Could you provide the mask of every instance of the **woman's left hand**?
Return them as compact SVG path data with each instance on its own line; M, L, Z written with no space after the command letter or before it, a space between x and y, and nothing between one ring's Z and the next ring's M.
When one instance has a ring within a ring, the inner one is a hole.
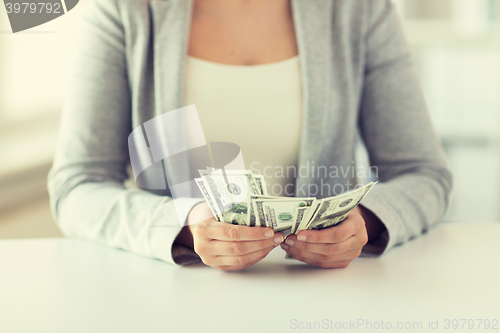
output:
M368 241L368 236L365 221L361 214L361 210L358 206L352 211L344 221L336 226L320 230L306 230L300 231L298 235L289 235L284 243L281 244L282 248L293 257L306 263L324 268L346 268L352 260L359 256L363 247Z

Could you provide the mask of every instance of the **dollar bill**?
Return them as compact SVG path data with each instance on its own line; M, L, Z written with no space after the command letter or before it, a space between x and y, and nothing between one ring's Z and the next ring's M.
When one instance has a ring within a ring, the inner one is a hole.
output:
M266 184L265 183L265 179L259 175L254 175L251 170L224 170L207 167L206 170L199 170L200 174L206 175L207 174L215 174L238 175L244 175L247 179L248 183L251 188L251 192L254 194L258 194L263 195L267 193L267 191L265 188Z
M295 209L295 222L293 226L292 225L291 233L294 234L300 224L306 215L310 208L311 207L300 207Z
M302 220L296 229L294 230L294 234L298 234L299 231L304 230L305 230L311 218L317 211L322 202L322 199L316 199L311 206L305 214Z
M265 224L276 230L279 231L291 228L295 223L296 214L295 213L296 208L303 207L310 207L315 200L311 198L282 198L278 199L262 199L256 200L257 206L265 211L264 215L267 219Z
M275 197L258 195L252 195L250 199L250 201L251 211L255 219L255 226L258 226L267 227L264 212L264 210L262 206L262 202L257 205L257 200L264 199L275 199Z
M249 212L250 197L252 189L249 185L247 176L244 174L224 174L219 170L214 172L205 174L202 178L204 179L213 195L214 206L221 215L221 220L225 222L240 225L248 225L250 218L249 219L250 210Z
M368 193L375 183L371 183L354 191L335 197L323 199L316 213L312 217L304 229L312 229L317 230L331 227L345 220L349 214L360 202Z
M203 179L201 178L196 178L195 181L199 188L204 198L208 204L213 214L217 221L222 222L221 218L220 213L217 209L213 200L213 196L209 191L208 185L205 184Z
M255 180L260 190L262 196L263 195L268 195L267 189L267 185L265 179L266 178L262 175L255 174L257 175L254 175Z
M224 170L208 167L204 170L199 170L201 177L195 180L217 221L241 225L270 227L277 231L284 231L296 234L301 230L310 229L324 229L335 225L343 221L368 193L375 184L373 182L353 191L333 197L320 199L312 198L300 198L271 196L267 195L265 178L261 175L255 175L249 170Z

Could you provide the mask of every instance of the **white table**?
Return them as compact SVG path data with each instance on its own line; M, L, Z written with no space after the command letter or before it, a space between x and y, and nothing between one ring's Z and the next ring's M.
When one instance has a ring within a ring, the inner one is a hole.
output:
M403 329L402 332L500 332L500 323L492 330L473 329L445 330L446 319L500 319L500 224L477 225L443 225L404 246L396 248L380 259L357 258L347 269L326 270L283 259L284 252L278 247L262 263L238 272L221 272L205 266L177 267L166 263L84 241L71 239L20 240L0 241L0 333L24 332L105 333L121 332L284 332L307 331L307 322L320 322L326 332L362 332L371 326L357 320L372 321L372 328L400 325L409 326L421 321L423 330ZM428 330L429 321L438 321L439 330ZM359 324L356 328L347 326L349 321ZM343 329L335 329L335 325L345 325Z

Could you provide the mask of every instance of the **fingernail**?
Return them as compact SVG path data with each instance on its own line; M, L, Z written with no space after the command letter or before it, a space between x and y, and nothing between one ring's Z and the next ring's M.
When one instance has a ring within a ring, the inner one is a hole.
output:
M289 246L283 243L282 242L281 247L285 250L289 249Z
M286 241L286 245L287 244L291 246L295 245L294 244L294 241L292 239L288 238Z
M264 235L269 238L273 236L274 235L274 231L272 230L268 230L270 231L266 231Z
M308 238L306 237L308 236L302 234L298 235L297 239L300 241L304 241Z
M283 236L281 235L276 235L276 237L274 239L275 243L282 243L283 241Z

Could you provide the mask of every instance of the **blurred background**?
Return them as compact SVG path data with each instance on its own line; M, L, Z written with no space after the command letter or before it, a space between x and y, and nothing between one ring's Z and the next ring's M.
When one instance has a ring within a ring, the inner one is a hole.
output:
M422 87L436 129L446 150L455 178L455 185L453 201L445 223L483 223L500 221L500 176L496 173L500 166L500 0L394 0L402 16L409 43L412 47ZM23 32L12 35L5 10L0 10L0 238L62 237L51 216L45 180L54 154L62 100L75 40L87 2L83 0L69 13L56 20Z

